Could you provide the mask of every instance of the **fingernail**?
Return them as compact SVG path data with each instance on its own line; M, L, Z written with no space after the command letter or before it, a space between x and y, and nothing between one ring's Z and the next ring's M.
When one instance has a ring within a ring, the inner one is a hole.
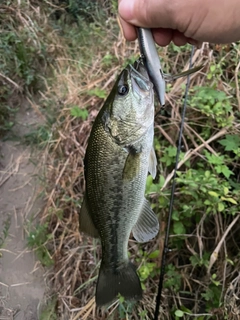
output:
M187 40L189 44L193 45L197 47L197 49L200 49L202 45L202 42L200 42L191 38L187 38L189 39Z
M122 18L126 21L130 22L134 22L134 17L133 19L134 11L134 0L120 0L120 2L118 8L119 13Z

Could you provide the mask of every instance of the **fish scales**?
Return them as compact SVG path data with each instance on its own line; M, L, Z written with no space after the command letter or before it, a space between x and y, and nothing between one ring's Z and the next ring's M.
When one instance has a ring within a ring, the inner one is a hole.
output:
M126 67L121 74L95 121L90 136L84 162L85 168L86 191L83 204L80 213L80 229L90 235L100 237L102 248L102 259L97 286L96 295L97 306L109 303L115 299L119 293L127 299L140 299L142 294L141 286L133 264L129 261L127 248L131 230L137 241L147 241L155 236L158 231L158 221L144 197L146 180L149 170L155 175L156 160L153 148L154 115L153 94L152 85L141 61L137 61L133 66ZM126 94L122 91L127 90Z
M87 194L88 199L91 204L91 209L94 214L92 218L94 223L100 231L100 235L102 240L103 250L103 255L102 259L103 263L115 264L116 266L124 260L128 260L126 246L121 241L127 242L132 228L137 221L142 205L146 179L148 168L147 164L151 145L142 154L139 174L134 181L124 181L122 174L128 154L123 148L114 143L110 136L106 134L100 121L99 128L96 128L96 140L94 136L89 143L89 150L91 150L87 156L86 160L88 164L86 172ZM102 135L104 142L98 143L98 135ZM121 248L117 255L113 248ZM108 255L109 250L113 251L113 256ZM99 152L99 148L106 151ZM133 198L129 194L136 194ZM107 215L105 208L108 208ZM115 241L112 240L116 237Z

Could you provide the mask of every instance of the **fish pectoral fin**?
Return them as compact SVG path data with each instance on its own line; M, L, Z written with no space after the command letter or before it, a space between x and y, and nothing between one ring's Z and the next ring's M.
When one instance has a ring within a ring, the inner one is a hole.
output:
M137 222L133 228L132 230L134 238L139 242L146 242L150 240L156 236L159 231L159 223L157 217L150 207L149 203L145 198L144 201L142 208L141 213Z
M97 238L99 237L99 234L97 230L94 225L88 209L87 200L85 195L80 211L79 216L79 225L80 231L81 231L92 237Z
M126 159L124 167L122 176L124 181L130 181L134 179L139 173L140 169L140 159L141 153L129 153Z
M155 152L154 147L152 147L149 158L149 165L148 170L151 175L152 175L153 179L156 177L157 165L157 160Z

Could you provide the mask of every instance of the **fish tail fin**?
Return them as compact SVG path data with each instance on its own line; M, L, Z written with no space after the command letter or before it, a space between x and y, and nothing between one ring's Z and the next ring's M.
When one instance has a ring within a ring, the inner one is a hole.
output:
M117 297L119 293L122 296L127 300L140 300L142 297L142 290L140 281L138 276L136 272L136 268L131 262L127 262L129 263L120 268L116 270L106 269L101 266L100 269L96 291L96 302L97 306L102 306L113 302Z

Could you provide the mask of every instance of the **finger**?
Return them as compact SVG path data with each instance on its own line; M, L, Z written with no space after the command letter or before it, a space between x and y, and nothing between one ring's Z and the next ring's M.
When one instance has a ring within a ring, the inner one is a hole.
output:
M173 35L173 30L171 29L155 28L157 29L152 29L153 36L156 43L160 46L166 46L172 41Z
M188 42L188 38L184 36L184 34L176 30L173 31L173 36L172 40L176 46L183 46Z
M195 40L191 38L187 38L187 42L192 45L196 46L197 49L200 49L202 46L202 42Z
M131 41L135 40L137 37L137 35L135 27L124 20L120 17L119 17L122 28L123 33L125 38L127 39L125 40Z
M119 4L118 9L120 16L126 21L136 26L156 28L156 27L169 28L176 29L175 19L172 18L172 14L177 11L176 6L178 5L179 1L150 0L146 1L147 0L119 0Z

